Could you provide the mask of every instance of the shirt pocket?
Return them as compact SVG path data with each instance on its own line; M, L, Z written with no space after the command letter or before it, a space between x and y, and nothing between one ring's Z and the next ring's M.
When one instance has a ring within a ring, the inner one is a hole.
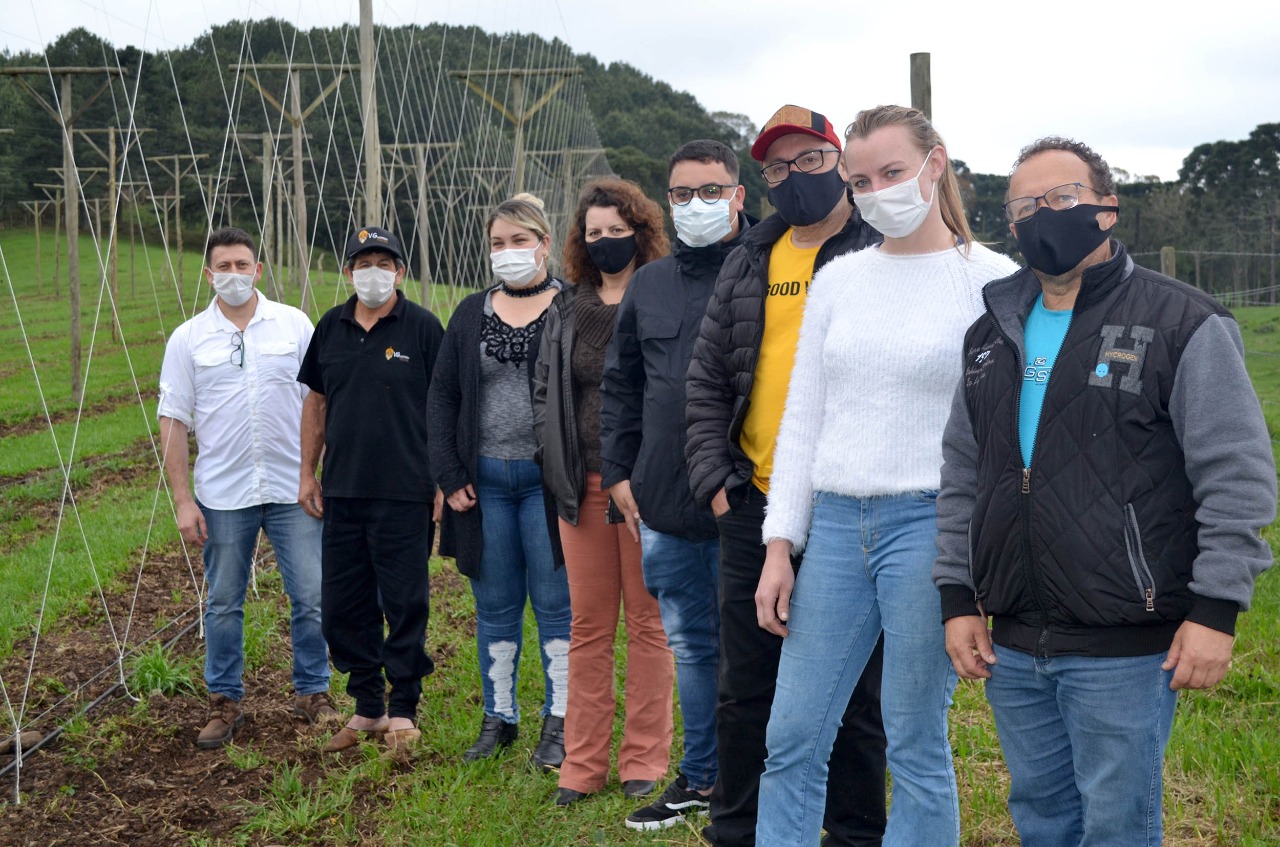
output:
M294 341L273 341L259 344L255 350L258 359L259 379L268 382L296 382L299 370L298 344Z
M233 358L234 351L230 344L223 350L203 350L193 354L195 395L198 399L202 394L211 390L229 389L240 384L242 377L242 367L238 365L239 359L238 355Z

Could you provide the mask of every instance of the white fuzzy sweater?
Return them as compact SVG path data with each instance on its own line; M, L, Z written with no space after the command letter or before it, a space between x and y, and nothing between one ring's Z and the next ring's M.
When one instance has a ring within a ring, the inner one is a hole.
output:
M981 290L987 282L1016 272L1018 266L1005 256L974 243L967 258L955 248L923 255L891 255L873 247L832 260L815 275L810 289L774 459L762 539L788 539L797 551L803 548L809 531L813 494L818 491L863 497L937 489L940 479L942 434L961 372L961 348L966 329L984 312Z

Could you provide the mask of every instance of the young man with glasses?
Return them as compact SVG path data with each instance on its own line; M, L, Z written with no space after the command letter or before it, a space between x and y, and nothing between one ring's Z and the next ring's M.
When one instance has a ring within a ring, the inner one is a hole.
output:
M831 122L819 113L789 104L780 109L764 126L751 151L769 187L769 199L777 212L752 228L725 263L708 306L688 372L688 465L695 500L710 505L717 517L720 549L719 575L722 658L719 679L717 725L720 778L711 799L711 822L703 836L716 847L755 845L759 781L767 754L765 739L783 640L757 625L755 595L765 558L761 532L774 446L781 420L808 287L815 271L836 256L875 244L881 239L851 205L837 167L841 145ZM878 644L846 709L830 762L825 825L828 845L880 845L885 826L885 738L878 704L883 650Z
M269 537L291 606L291 637L293 654L294 716L313 724L339 718L329 698L328 652L321 628L321 521L306 514L295 498L300 470L299 433L305 389L294 380L313 333L311 321L298 309L272 301L254 287L262 270L252 238L241 229L225 228L213 232L207 241L205 275L216 295L208 307L175 330L167 344L160 379L159 416L161 447L181 537L186 544L202 548L208 594L204 616L206 639L205 678L209 693L208 720L197 736L197 746L210 750L229 742L243 719L243 607L260 530ZM194 430L197 444L193 497L190 484L188 433Z
M960 678L983 679L1011 779L1009 806L1023 844L1045 847L1107 843L1157 847L1161 842L1162 763L1180 689L1209 689L1228 673L1237 614L1248 608L1256 576L1273 563L1271 549L1258 533L1276 517L1276 475L1267 425L1245 367L1241 336L1232 315L1209 295L1137 265L1111 233L1119 213L1114 181L1107 163L1085 144L1051 136L1024 148L1011 175L1006 213L1028 267L985 288L987 311L968 331L963 349L964 374L944 435L934 580L941 593L948 653Z
M685 463L685 378L693 345L721 264L751 227L743 211L744 189L738 182L738 161L733 151L719 141L699 140L685 144L670 157L668 197L677 235L671 255L637 269L620 304L615 331L606 355L601 407L602 478L634 537L642 543L642 571L646 588L657 598L663 625L674 656L684 731L684 751L679 775L654 802L629 816L625 824L632 829L655 830L679 824L684 814L705 811L717 776L715 718L719 636L717 593L718 540L712 510L693 501Z

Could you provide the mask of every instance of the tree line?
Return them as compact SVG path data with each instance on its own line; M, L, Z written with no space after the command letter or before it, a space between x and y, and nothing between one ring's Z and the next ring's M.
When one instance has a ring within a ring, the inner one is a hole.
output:
M639 184L664 207L668 155L683 142L698 137L720 140L738 152L753 214L767 212L766 190L748 151L757 129L745 115L708 112L694 97L623 63L606 64L561 42L526 34L493 35L478 28L432 25L379 28L380 130L383 139L440 144L510 144L513 131L508 122L495 129L488 108L464 107L465 86L444 76L449 68L578 67L596 137L566 137L564 145L602 146L612 171ZM89 107L78 125L87 128L120 127L132 110L134 125L152 130L143 138L148 153L207 153L210 164L223 155L229 121L243 137L289 128L251 92L232 116L228 108L235 79L227 68L245 55L260 63L358 63L354 26L301 30L284 21L270 19L213 26L189 45L158 54L109 44L82 28L67 32L44 51L0 55L3 66L119 66L131 74ZM1118 172L1121 212L1117 234L1144 263L1158 268L1161 247L1177 249L1177 276L1204 289L1275 301L1280 207L1280 123L1259 124L1246 139L1209 141L1193 149L1172 182ZM333 92L334 102L309 117L308 205L316 221L315 247L331 250L345 238L346 218L322 216L351 202L351 176L360 172L360 112L356 84L345 84ZM29 226L32 220L20 202L43 197L36 185L58 180L48 169L62 162L56 124L11 78L0 77L0 127L15 130L0 136L0 217L8 226ZM976 237L1012 255L1017 254L1002 211L1008 177L971 171L963 162L963 151L952 151ZM261 192L261 163L249 155L235 162L228 191L243 198L230 209L213 211L240 225L255 229L253 196ZM552 126L591 126L571 111L581 106L553 96L526 128L526 138L548 137ZM198 192L189 190L180 209L192 244L203 237L209 215ZM402 229L415 227L413 185L407 180L397 188ZM327 81L321 72L303 73L302 105L319 94ZM554 80L530 78L523 96L528 103L545 94ZM100 165L84 141L77 141L77 160L84 166ZM106 179L99 175L85 186L88 197L105 195ZM286 73L264 70L259 79L282 90ZM77 81L77 97L83 101L99 82ZM164 174L151 169L154 191L164 193ZM31 85L48 93L50 80L35 78ZM490 155L500 162L510 149L502 145ZM136 222L131 226L158 227L156 220Z

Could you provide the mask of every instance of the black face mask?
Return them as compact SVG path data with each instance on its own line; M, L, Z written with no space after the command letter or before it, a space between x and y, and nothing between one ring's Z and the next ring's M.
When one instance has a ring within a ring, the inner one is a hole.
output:
M592 262L602 274L616 274L624 270L636 255L638 249L634 233L623 237L602 237L593 242L586 242L586 248Z
M1118 212L1118 206L1080 204L1061 212L1042 207L1031 217L1015 224L1017 245L1030 267L1050 276L1061 276L1071 271L1108 238L1110 230L1101 229L1095 216L1100 212Z
M829 171L818 173L793 172L780 184L768 189L768 199L785 222L791 226L802 227L817 223L827 217L846 190L846 184L834 167Z

